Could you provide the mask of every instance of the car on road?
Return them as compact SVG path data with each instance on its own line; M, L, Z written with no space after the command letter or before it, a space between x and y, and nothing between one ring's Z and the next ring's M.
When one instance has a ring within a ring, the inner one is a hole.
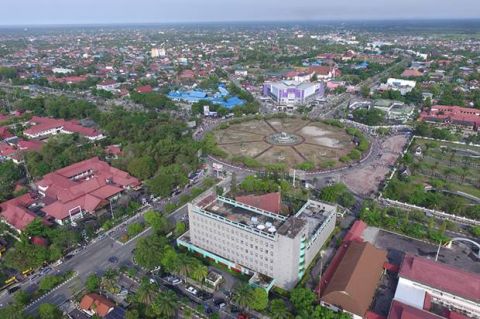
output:
M111 263L116 263L118 262L118 258L116 256L112 256L108 258L108 261Z
M13 294L14 293L20 289L22 288L19 286L15 286L13 287L8 289L8 292L9 294Z
M190 293L194 295L197 295L198 292L197 289L196 289L192 286L188 286L186 290Z
M67 261L73 258L75 256L73 254L69 254L65 256L64 259L66 261Z
M197 297L204 301L206 301L212 299L213 295L210 293L203 291L198 291Z
M41 276L42 275L46 274L52 270L52 269L51 267L47 267L43 269L40 271Z
M220 298L221 299L218 299L214 300L214 305L220 308L221 309L225 307L226 306L226 302L225 300Z

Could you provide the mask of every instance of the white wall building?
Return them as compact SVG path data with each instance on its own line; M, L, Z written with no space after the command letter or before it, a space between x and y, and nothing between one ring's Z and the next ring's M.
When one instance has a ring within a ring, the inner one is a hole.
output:
M309 200L295 215L287 216L270 212L227 198L219 196L212 190L188 205L190 230L177 240L178 244L243 273L253 275L252 279L253 283L268 290L274 285L286 289L292 289L304 275L307 268L318 253L335 228L337 206ZM270 282L259 284L255 281L266 277L271 278Z

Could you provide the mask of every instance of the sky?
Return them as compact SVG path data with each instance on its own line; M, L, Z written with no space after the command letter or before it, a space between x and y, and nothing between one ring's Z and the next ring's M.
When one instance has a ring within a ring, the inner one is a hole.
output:
M149 23L198 22L251 21L363 20L414 19L451 19L480 18L480 0L0 0L0 25L73 24Z

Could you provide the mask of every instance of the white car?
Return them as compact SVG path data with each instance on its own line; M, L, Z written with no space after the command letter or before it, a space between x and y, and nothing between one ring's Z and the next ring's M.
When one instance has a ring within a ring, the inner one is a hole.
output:
M187 288L187 291L194 295L196 295L198 292L194 287L190 286Z
M171 283L174 285L178 285L182 283L182 280L178 278L172 278Z

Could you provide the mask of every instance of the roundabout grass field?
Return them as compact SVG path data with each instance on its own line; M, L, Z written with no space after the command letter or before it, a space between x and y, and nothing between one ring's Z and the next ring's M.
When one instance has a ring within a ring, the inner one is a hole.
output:
M296 168L307 171L337 168L360 159L362 152L368 149L368 142L358 130L344 127L341 123L335 121L327 123L291 117L283 118L259 119L244 121L236 121L223 125L213 132L214 137L217 147L223 151L224 159L231 162L241 163L249 167L265 167L272 164L282 164L289 168Z

